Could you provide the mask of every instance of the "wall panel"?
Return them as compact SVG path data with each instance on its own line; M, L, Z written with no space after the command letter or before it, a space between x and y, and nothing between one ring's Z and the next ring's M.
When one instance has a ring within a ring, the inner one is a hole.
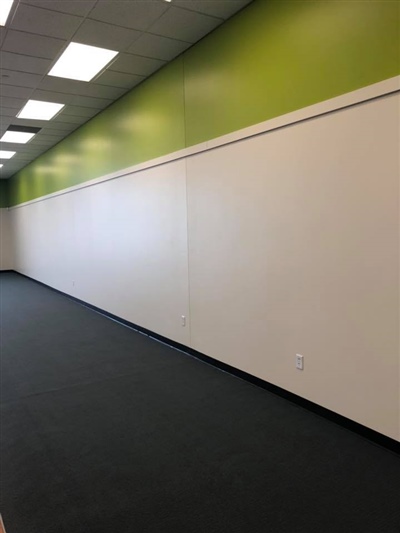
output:
M125 176L12 209L12 216L16 238L16 269L21 272L126 319L293 392L393 438L400 440L399 352L399 94L394 94ZM295 370L295 353L305 356L305 371ZM188 317L187 327L181 326L181 314Z
M18 208L13 211L14 224L17 235L16 244L17 269L22 273L128 320L185 344L189 344L189 324L184 328L181 324L181 315L188 315L188 295L185 162L181 161L165 165L90 187Z
M189 257L192 345L195 349L275 384L394 438L399 437L399 96L395 95L190 157L188 164ZM295 353L305 355L305 371L295 369Z
M14 264L13 257L13 248L12 229L10 217L10 211L5 208L0 208L0 270L8 270L13 269Z

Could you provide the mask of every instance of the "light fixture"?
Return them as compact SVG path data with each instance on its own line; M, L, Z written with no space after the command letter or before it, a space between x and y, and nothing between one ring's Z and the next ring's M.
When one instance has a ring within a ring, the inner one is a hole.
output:
M48 75L52 76L77 80L84 81L91 81L119 52L110 50L82 44L72 42L68 46L59 59L50 71Z
M46 120L51 120L64 106L64 104L49 102L33 100L29 100L27 103L18 114L17 118L23 119Z
M17 153L14 151L10 151L0 150L0 159L10 159Z
M5 26L12 7L13 3L14 0L0 0L0 26Z
M40 128L36 128L21 126L9 126L7 130L4 134L0 139L0 142L4 142L24 144L28 142L40 131Z
M4 167L3 166L3 164L0 164L0 168Z
M35 134L33 133L29 133L14 131L8 131L4 133L4 135L0 138L0 142L16 143L20 144L24 144L28 142Z

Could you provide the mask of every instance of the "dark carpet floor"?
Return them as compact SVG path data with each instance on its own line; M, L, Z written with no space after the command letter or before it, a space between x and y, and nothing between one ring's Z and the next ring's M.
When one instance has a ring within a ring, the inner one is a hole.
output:
M400 533L400 457L352 433L285 400L220 371L108 319L36 283L12 273L1 273L1 352L2 374L1 449L1 510L8 533Z

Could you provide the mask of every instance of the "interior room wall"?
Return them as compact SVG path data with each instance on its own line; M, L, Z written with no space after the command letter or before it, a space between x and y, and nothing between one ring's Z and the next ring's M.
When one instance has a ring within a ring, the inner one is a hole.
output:
M0 270L9 270L13 269L14 265L13 256L13 240L11 232L12 231L10 219L10 211L6 208L0 208Z
M70 193L12 210L14 228L17 235L15 252L17 269L20 272L127 320L157 332L183 344L189 344L189 327L181 327L182 316L188 316L188 280L185 161L178 161Z
M295 2L258 0L16 175L10 181L11 220L15 239L15 270L293 392L400 441L399 262L399 12L394 2ZM345 104L308 114L309 107L351 94ZM262 134L257 124L277 120L276 129ZM219 135L231 135L232 144L215 147ZM391 88L378 94L368 88L387 81ZM295 353L304 354L304 371L295 369ZM243 128L255 127L253 136L237 141ZM148 161L150 166L136 171L133 166ZM171 161L149 161L167 155ZM187 153L201 144L201 153ZM90 180L112 179L94 184Z
M191 157L188 162L189 259L192 345L197 350L266 380L395 438L399 437L399 95L394 95ZM298 371L295 366L296 353L304 356L304 371Z
M395 94L141 171L16 208L11 211L16 234L16 269L24 274L295 393L391 437L399 440L399 138L398 117L400 98ZM304 355L305 370L295 370L295 354Z

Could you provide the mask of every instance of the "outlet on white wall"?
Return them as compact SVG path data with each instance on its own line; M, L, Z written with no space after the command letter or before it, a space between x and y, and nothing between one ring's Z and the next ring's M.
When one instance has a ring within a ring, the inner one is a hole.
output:
M185 327L186 325L186 316L182 315L181 318L181 323L182 327Z
M299 354L296 354L296 368L299 370L304 370L304 356Z

